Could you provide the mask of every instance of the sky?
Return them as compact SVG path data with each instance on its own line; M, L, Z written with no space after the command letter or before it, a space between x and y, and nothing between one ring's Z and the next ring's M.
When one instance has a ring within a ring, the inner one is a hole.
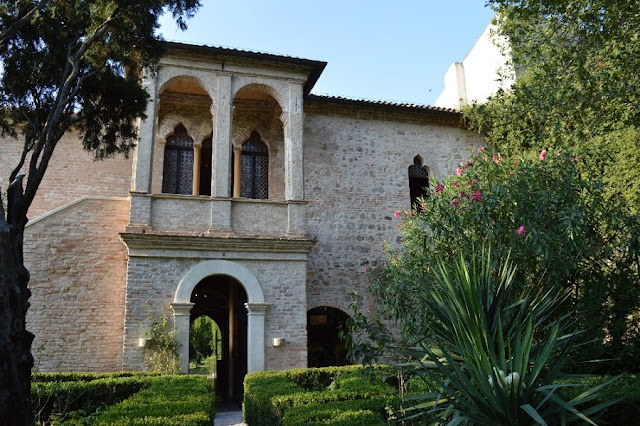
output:
M194 18L189 21L186 32L179 31L174 21L168 16L161 18L161 33L166 40L213 46L218 46L290 56L328 62L326 68L311 93L315 94L341 96L358 99L378 100L432 105L442 90L445 73L452 62L461 62L493 17L493 11L481 0L275 0L202 0L203 5Z

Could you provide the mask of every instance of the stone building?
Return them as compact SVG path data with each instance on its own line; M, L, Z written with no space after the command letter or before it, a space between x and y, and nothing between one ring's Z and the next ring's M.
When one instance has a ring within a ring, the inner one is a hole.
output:
M97 370L144 369L144 337L150 311L168 315L178 331L183 371L188 370L189 322L201 314L211 316L222 329L224 353L220 374L225 377L230 394L235 394L245 371L301 367L344 362L334 331L347 317L351 290L367 285L364 271L384 257L383 241L398 241L396 210L406 210L431 178L449 173L481 139L461 126L458 112L442 108L321 96L310 93L326 62L221 48L171 43L155 77L144 80L151 97L134 156L95 162L81 148L76 134L67 134L60 143L30 213L25 254L32 274L32 302L27 325L36 335L34 350L38 370ZM4 176L19 155L20 141L3 141L0 163Z

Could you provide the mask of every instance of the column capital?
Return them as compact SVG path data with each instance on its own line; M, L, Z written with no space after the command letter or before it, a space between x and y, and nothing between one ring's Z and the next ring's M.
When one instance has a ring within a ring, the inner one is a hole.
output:
M186 316L190 315L190 312L195 303L170 303L170 306L173 311L173 316L175 317L182 316Z
M270 305L267 303L245 303L244 305L248 312L248 315L264 316L266 312L266 311Z

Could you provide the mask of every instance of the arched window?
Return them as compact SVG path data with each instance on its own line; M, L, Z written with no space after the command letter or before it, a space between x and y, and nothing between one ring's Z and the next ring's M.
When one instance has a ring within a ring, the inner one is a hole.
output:
M254 131L246 142L242 145L241 164L241 196L246 198L261 199L268 199L268 183L269 155L267 146L262 141L259 134Z
M187 131L183 125L180 125L175 128L173 135L167 138L164 154L163 181L162 190L163 193L183 194L192 194L193 166L193 140L187 133Z
M428 169L425 165L424 167L422 158L419 155L414 158L414 164L408 167L408 173L411 203L412 208L418 199L428 194L429 182L429 174Z

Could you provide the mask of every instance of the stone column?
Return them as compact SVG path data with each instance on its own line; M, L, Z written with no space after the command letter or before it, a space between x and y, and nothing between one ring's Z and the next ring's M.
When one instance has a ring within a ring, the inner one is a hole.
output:
M288 103L283 113L285 139L284 143L285 147L285 200L304 200L303 142L303 81L298 81L290 80L288 86Z
M180 372L186 374L189 372L189 342L190 320L190 312L195 303L171 303L170 306L173 311L175 336L179 347L178 351L180 360Z
M201 145L193 145L193 168L192 191L192 195L199 195L200 189L200 176L201 154Z
M212 106L213 124L212 153L212 170L211 195L215 197L229 197L230 188L231 142L232 103L231 94L231 74L225 73L218 73L217 75L215 99Z
M233 177L234 175L233 184L233 197L237 198L241 197L241 163L242 147L234 147L233 151L234 155L234 162Z
M248 313L247 338L247 350L248 354L247 365L247 372L262 371L265 369L265 314L269 305L265 303L244 303Z
M143 84L150 95L146 110L146 118L140 121L138 142L134 156L132 176L132 191L140 193L151 193L151 183L153 156L156 126L157 86L157 79L153 77L150 73L145 73Z

